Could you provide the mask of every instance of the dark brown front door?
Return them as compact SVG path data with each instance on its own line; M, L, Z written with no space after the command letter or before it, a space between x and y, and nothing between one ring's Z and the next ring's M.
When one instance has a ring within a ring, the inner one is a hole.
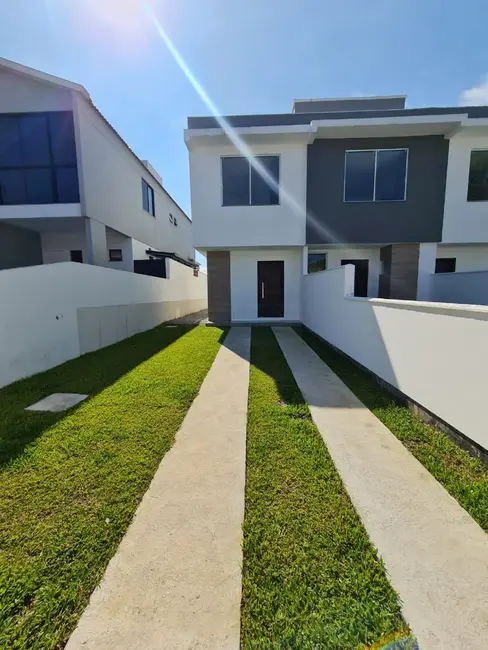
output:
M258 317L263 318L276 318L284 316L284 261L258 261Z
M340 261L342 265L351 264L355 266L354 296L361 297L367 297L368 287L368 279L369 259L344 259Z

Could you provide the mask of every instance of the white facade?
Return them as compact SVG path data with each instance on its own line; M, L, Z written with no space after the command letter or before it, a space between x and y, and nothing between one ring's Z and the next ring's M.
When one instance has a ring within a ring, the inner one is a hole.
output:
M264 142L255 145L248 144L253 155L279 155L279 163L280 205L256 206L222 206L222 181L221 160L223 156L242 155L229 141L222 143L220 139L212 144L189 143L190 157L191 201L195 248L203 250L218 248L265 246L296 246L305 244L306 185L307 149L306 143L285 140L281 143L271 142L267 145L264 137Z
M284 261L284 321L301 321L301 280L302 248L281 249L275 248L271 249L235 249L230 251L231 273L231 315L232 321L254 321L258 319L257 306L258 276L257 271L258 261ZM262 323L267 318L259 318Z
M488 149L488 127L468 127L460 129L458 133L450 138L447 174L442 239L442 243L488 243L488 201L467 201L470 160L472 150Z

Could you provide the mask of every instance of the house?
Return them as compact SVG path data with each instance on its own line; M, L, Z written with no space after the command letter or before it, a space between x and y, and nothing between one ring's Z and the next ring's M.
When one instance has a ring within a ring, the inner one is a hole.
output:
M207 256L209 316L214 322L301 321L302 275L350 263L355 266L354 295L359 296L408 299L428 299L428 278L435 272L488 270L488 107L423 108L405 109L405 96L294 101L292 113L217 117L189 117L185 137L190 159L191 199L195 248Z
M68 261L87 263L132 272L135 260L149 259L147 250L164 251L186 264L194 265L191 221L164 188L161 178L149 162L140 160L95 106L85 87L0 58L0 270L11 268Z

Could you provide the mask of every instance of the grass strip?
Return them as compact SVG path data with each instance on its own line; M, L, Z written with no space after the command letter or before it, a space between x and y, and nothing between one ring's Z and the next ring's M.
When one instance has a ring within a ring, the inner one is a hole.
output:
M0 648L44 650L62 648L87 604L91 592L99 582L162 458L171 445L178 429L217 353L222 331L214 328L158 328L74 360L41 374L6 387L0 391L0 457L3 466L0 470ZM40 413L24 411L25 406L53 392L77 392L90 394L90 398L75 409L64 413Z
M385 637L392 638L409 632L401 615L398 599L386 576L385 571L352 504L280 349L272 331L267 328L254 328L252 334L250 386L247 434L247 463L241 639L243 649L256 649L347 650L366 647Z
M316 353L341 379L349 388L390 430L479 524L488 533L488 468L480 461L461 448L445 434L437 429L426 424L407 407L396 403L390 394L378 384L370 374L360 368L305 328L296 328L297 332Z

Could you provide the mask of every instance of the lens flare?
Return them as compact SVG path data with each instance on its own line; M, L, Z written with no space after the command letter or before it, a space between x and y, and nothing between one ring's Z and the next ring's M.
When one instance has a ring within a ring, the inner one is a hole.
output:
M332 231L319 221L311 214L306 212L304 208L288 190L283 185L279 186L267 170L253 154L249 147L232 126L222 115L215 104L196 77L172 41L152 8L147 2L143 2L143 7L145 12L174 59L186 77L234 146L238 149L241 154L247 158L252 166L269 185L278 192L282 200L298 217L311 223L316 231L326 238L330 243L339 242L338 237Z

